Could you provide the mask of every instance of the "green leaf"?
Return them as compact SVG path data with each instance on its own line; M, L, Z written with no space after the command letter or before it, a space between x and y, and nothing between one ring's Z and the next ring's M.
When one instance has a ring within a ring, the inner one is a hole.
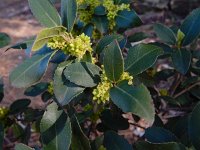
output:
M115 40L121 41L123 38L123 36L119 34L113 34L105 36L98 42L98 43L95 50L96 53L99 54L103 51L106 46L107 46Z
M186 148L181 144L173 142L168 143L156 144L146 142L142 141L143 142L137 142L136 145L136 150L186 150Z
M54 52L51 52L46 54L40 55L35 55L32 57L26 60L12 71L9 78L10 78L10 81L13 86L21 88L24 87L28 87L34 84L40 80L43 76L46 71L49 61L53 53Z
M200 137L199 135L200 131L200 127L199 129L200 125L200 103L198 103L193 110L191 114L191 117L189 119L189 136L192 142L192 143L197 150L199 150L200 148Z
M50 39L56 36L60 36L64 33L66 29L64 27L60 26L59 27L55 27L44 29L38 34L33 45L32 50L32 51L36 51L42 48L49 40Z
M42 83L39 83L30 87L25 90L24 95L28 96L32 96L33 97L37 96L41 94L46 90L47 90L49 84L45 82L40 82Z
M183 41L182 45L185 46L193 42L200 34L200 27L199 29L200 23L200 8L193 10L184 21L181 26L180 29L185 35L185 37Z
M71 128L71 124L69 119L66 113L62 110L58 110L58 107L56 103L51 103L47 108L47 109L44 114L41 121L40 126L41 137L43 145L43 149L46 150L68 150L70 146L72 135Z
M74 63L69 65L64 71L64 76L65 74L66 79L75 84L80 86L87 87L93 87L97 85L99 77L99 72L102 70L99 67L91 63L83 62L79 63L78 61L78 63Z
M109 131L105 133L104 138L104 145L106 149L107 150L133 150L132 146L128 143L128 141L121 136L120 136L116 133L112 131Z
M34 150L34 149L28 146L21 143L20 143L16 145L14 149L17 150Z
M0 150L3 150L3 146L4 136L4 128L2 123L0 121Z
M116 87L111 88L110 93L111 99L115 105L116 105L124 112L131 112L136 115L145 119L151 123L153 123L154 119L155 112L154 110L153 101L151 97L150 93L147 88L143 85L142 84L137 87L131 86L128 85L127 82L121 82L120 84L115 86Z
M0 33L0 48L2 48L10 44L11 40L11 38L5 33Z
M175 45L176 43L176 36L172 30L166 26L162 24L158 23L157 23L155 24L154 25L154 30L159 38L163 41L171 45Z
M142 25L142 21L141 20L138 16L136 12L132 10L131 11L125 10L121 11L119 11L118 14L115 19L116 23L116 27L119 29L123 28L122 29L123 29L126 28L124 29L128 28L135 27Z
M22 112L27 109L28 105L29 106L31 102L29 99L20 99L15 101L10 105L10 109L9 113L13 115L14 114L16 114Z
M192 58L190 51L189 51L185 49L179 49L181 50L176 49L171 55L172 55L172 59L174 66L176 69L178 71L183 74L186 74L190 66L191 60L191 56Z
M120 78L124 71L124 62L121 50L117 41L116 40L114 41L105 49L104 62L104 67L106 75L110 81L117 82Z
M52 5L49 1L50 0L28 0L30 8L33 14L41 24L47 27L53 27L61 25L61 20L59 15L57 11Z
M101 16L102 15L106 15L106 10L104 6L100 5L101 6L97 6L94 10L94 14L97 15Z
M91 150L91 148L89 140L85 134L83 132L80 126L76 117L74 116L73 115L71 119L72 125L72 133L73 133L72 137L71 150Z
M158 56L162 55L163 54L163 50L159 47L149 44L139 44L129 49L128 55L125 61L125 70L129 72L133 75L137 75L141 73L152 66L156 61Z
M59 104L63 106L68 104L71 100L80 94L84 91L84 88L78 86L74 84L63 78L63 72L66 66L67 66L71 63L67 62L62 62L57 68L54 75L54 81L53 85L54 91L55 96Z
M167 130L163 128L157 127L149 127L151 128L147 128L145 131L145 135L144 135L147 140L148 141L152 143L162 143L173 142L177 142L178 139L177 138L174 134Z
M109 24L108 20L106 16L96 16L92 18L92 21L95 25L98 31L102 34L103 34L107 33L108 29L108 24Z
M77 14L77 5L76 0L61 0L61 11L62 25L66 27L68 32L71 32L73 28L76 18Z
M31 46L33 45L35 38L36 37L32 37L32 38L25 40L24 41L11 46L12 47L9 47L6 51L10 49L26 49Z
M135 33L132 35L128 37L128 41L131 42L138 42L143 40L149 37L149 35L145 33L141 32L136 32L138 33Z

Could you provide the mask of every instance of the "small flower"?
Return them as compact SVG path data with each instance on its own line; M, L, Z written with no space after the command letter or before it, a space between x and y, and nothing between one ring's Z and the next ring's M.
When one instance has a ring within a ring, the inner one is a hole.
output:
M8 114L9 113L9 109L7 107L1 106L0 109L0 120L4 120Z
M53 86L53 82L50 82L48 86L47 90L52 96L54 93Z

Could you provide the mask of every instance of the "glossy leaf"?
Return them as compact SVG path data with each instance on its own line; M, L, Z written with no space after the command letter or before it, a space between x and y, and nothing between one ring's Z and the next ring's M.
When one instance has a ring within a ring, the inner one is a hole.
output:
M128 143L128 141L121 136L120 136L116 133L112 131L109 131L105 133L104 138L104 145L106 149L107 150L133 150L132 146Z
M34 149L28 146L21 143L20 143L15 146L15 150L34 150Z
M109 24L108 20L106 16L96 16L94 17L93 17L92 21L95 25L98 31L102 34L103 34L107 33L108 29L108 24Z
M186 74L190 66L191 60L191 55L190 51L189 51L185 49L179 49L181 50L176 50L170 55L172 55L172 59L174 66L176 70L183 74Z
M96 47L95 52L98 54L100 54L104 49L106 47L115 40L121 41L123 38L123 36L119 34L113 34L105 36L104 36L98 43Z
M11 38L9 37L10 36L5 33L0 33L0 48L2 48L10 44L11 40Z
M73 133L72 137L71 150L91 150L91 148L89 140L85 134L83 132L80 126L76 117L74 116L73 115L71 119L72 125L72 133Z
M138 33L135 33L132 35L128 37L128 41L131 42L138 42L143 40L149 37L149 35L145 33L141 32L136 32Z
M57 11L49 1L50 0L28 0L30 8L33 14L41 24L47 27L53 27L61 25L61 20L59 15Z
M34 84L40 80L43 76L46 71L49 61L53 53L54 52L52 52L42 55L35 55L32 57L26 60L12 71L10 75L10 81L13 86L21 88L24 87L28 87Z
M42 118L40 125L41 139L42 139L43 147L44 150L68 150L70 146L72 135L71 128L71 124L67 115L63 110L58 110L58 107L56 103L53 103L49 105Z
M76 18L77 14L77 5L76 0L61 0L61 11L62 25L66 27L68 32L71 32L73 28Z
M200 104L199 102L193 110L191 114L191 117L189 119L189 136L192 142L192 143L197 150L199 150L200 148L200 138L199 136L200 130L199 126L200 128Z
M86 25L83 29L83 33L88 36L92 38L93 30L94 30L94 26L91 24Z
M27 109L27 108L30 104L32 102L28 99L21 99L14 101L10 106L10 114L16 114L22 112Z
M168 143L156 144L145 142L137 142L136 145L136 150L186 150L186 148L182 145L178 143L172 142Z
M132 10L131 11L125 10L121 11L119 11L118 14L115 19L116 23L116 27L119 29L122 28L124 29L138 26L142 25L142 21L141 20L138 16L136 12Z
M102 15L106 15L106 10L104 6L100 5L101 6L97 6L94 10L94 14L97 15L101 16Z
M163 54L163 50L159 47L149 44L139 44L129 49L128 55L125 61L125 70L129 72L133 75L137 75L141 73L152 66L156 61L158 56L162 55Z
M116 105L125 112L131 112L136 115L145 119L151 123L153 123L155 113L152 99L150 93L147 88L143 85L142 84L137 87L131 86L128 85L127 82L121 82L120 84L115 86L112 89L111 87L110 93L111 99L115 105Z
M97 85L99 77L99 73L101 69L97 66L91 63L83 62L79 63L75 63L71 64L64 70L64 74L66 78L66 79L75 84L80 86L87 87L93 87Z
M104 67L105 73L109 80L114 81L112 82L117 82L120 78L124 71L124 62L121 50L117 41L116 40L114 41L110 44L108 46L105 50L104 59Z
M183 22L180 28L180 29L185 35L185 37L183 41L182 45L185 46L193 42L200 34L200 27L199 29L200 23L200 8L193 10Z
M147 128L145 131L145 135L144 135L147 140L148 141L152 143L164 143L173 142L177 142L177 138L174 134L167 130L163 128L157 127L149 127L151 128Z
M159 23L155 24L154 25L154 30L159 38L163 41L171 45L175 45L176 43L176 36L172 30L166 26Z
M65 28L61 26L59 27L55 27L44 29L38 34L32 47L32 51L36 51L42 48L49 40L50 39L56 36L62 35L65 31Z
M54 92L56 98L59 104L63 106L68 104L70 101L81 93L83 92L84 88L78 86L70 82L63 78L63 72L66 66L67 67L70 63L68 62L62 62L57 68L54 75L54 80L53 84Z

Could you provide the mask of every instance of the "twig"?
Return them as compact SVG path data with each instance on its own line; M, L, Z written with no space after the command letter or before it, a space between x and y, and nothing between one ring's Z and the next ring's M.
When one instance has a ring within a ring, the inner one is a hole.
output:
M199 81L195 83L186 88L180 92L175 95L174 98L176 98L183 94L187 92L193 88L198 85L200 85L200 81Z
M129 123L132 125L140 128L144 130L146 129L146 128L138 124L134 123Z
M172 84L170 92L170 95L173 96L182 79L182 78L181 74L177 73L175 77L174 82Z

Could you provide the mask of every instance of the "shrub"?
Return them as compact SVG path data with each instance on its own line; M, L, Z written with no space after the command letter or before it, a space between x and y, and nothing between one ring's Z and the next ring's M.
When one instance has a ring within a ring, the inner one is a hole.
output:
M196 149L200 149L199 132L200 113L199 94L199 51L195 49L194 44L196 43L200 33L200 9L194 10L183 22L180 27L175 26L169 27L158 23L154 25L154 30L161 42L149 43L144 44L142 40L148 37L144 32L135 33L129 36L124 32L128 29L143 25L137 13L130 6L131 1L127 0L109 0L101 1L97 0L93 1L89 0L61 0L61 18L57 11L48 0L29 0L29 4L32 12L41 24L45 27L37 36L34 40L25 41L11 47L13 48L23 48L27 53L34 52L31 57L27 59L10 73L10 81L13 86L26 89L24 95L33 97L40 95L44 101L48 104L45 110L33 109L29 107L30 99L23 99L17 100L10 106L9 110L5 108L1 108L0 112L1 122L1 142L3 138L3 133L8 127L12 127L17 133L17 138L20 138L23 143L27 144L32 130L39 132L41 137L42 149L47 150L64 150L69 149L76 150L80 149L87 150L113 150L117 149L124 150L151 150L164 149L169 150ZM119 130L127 130L131 124L146 131L141 140L131 144L123 137L118 134ZM41 82L49 64L56 66L53 72L53 77L51 83ZM127 113L131 114L136 121L143 119L148 123L148 128L139 126L137 123L130 123L129 120L123 117ZM178 115L167 118L167 123L164 123L159 116L164 116L167 111L169 113L174 110ZM168 59L169 67L158 70L156 66L156 62L161 62ZM16 144L15 150L28 149L33 149L23 144ZM173 81L168 87L162 88L157 84L164 81L169 82ZM140 43L133 46L130 44L140 41ZM26 126L21 128L20 123Z

